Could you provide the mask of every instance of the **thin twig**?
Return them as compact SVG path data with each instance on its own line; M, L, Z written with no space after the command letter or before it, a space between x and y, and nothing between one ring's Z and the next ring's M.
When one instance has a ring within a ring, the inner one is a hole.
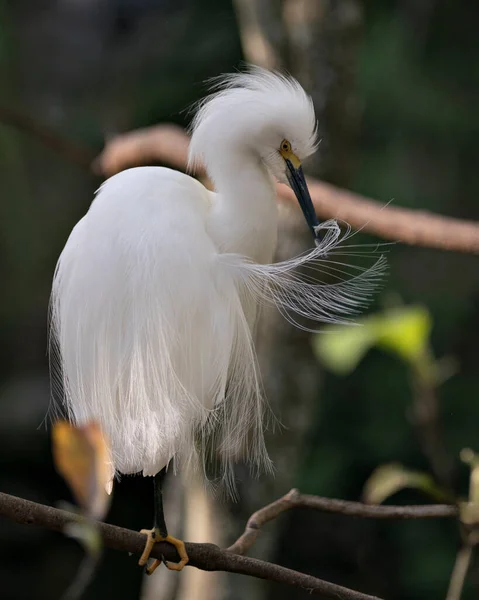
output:
M439 484L450 494L454 493L454 460L447 451L441 419L436 385L430 377L425 377L419 373L415 373L413 381L413 391L412 420L424 455L427 459L431 470Z
M89 553L86 553L81 562L75 577L63 596L61 600L78 600L82 597L92 580L99 563L101 557L100 553L93 554Z
M94 151L69 140L58 134L50 128L37 121L37 120L13 108L4 106L0 106L0 122L13 127L27 134L58 154L69 162L85 170L90 171L92 162L95 157Z
M459 515L457 506L444 504L411 506L386 506L370 505L362 503L328 498L300 493L297 489L292 489L286 495L257 511L249 518L244 532L233 545L228 548L229 552L244 554L255 542L263 525L275 518L283 512L293 508L309 508L325 512L365 518L384 519L400 519L404 520L415 519L456 517Z
M305 589L312 595L316 595L333 600L380 600L379 598L365 594L304 574L277 565L227 552L212 544L200 544L186 543L186 549L190 558L189 565L208 571L225 571L247 575ZM41 526L57 531L63 531L66 525L78 518L71 513L6 494L0 492L0 515L20 523ZM146 536L137 532L104 523L97 523L105 546L135 554L141 554L144 548ZM150 556L171 561L179 560L174 549L169 543L157 543Z
M469 567L473 551L473 546L467 543L458 551L455 563L451 577L449 587L447 594L446 600L460 600L466 577Z

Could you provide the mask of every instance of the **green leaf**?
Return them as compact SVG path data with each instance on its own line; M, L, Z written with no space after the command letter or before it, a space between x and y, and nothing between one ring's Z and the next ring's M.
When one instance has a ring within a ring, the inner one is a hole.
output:
M383 317L378 319L377 324L377 343L380 348L394 352L401 358L409 362L415 362L427 353L429 339L432 327L432 319L426 307L416 306L398 308L386 312Z
M357 326L346 326L343 328L331 328L316 336L313 341L315 352L317 356L326 367L337 374L344 375L351 373L356 367L365 354L376 342L376 333L373 327L369 327L369 323L364 322Z
M476 527L479 523L479 504L472 502L460 502L458 506L459 506L459 516L461 523L469 527Z
M449 502L454 501L447 492L443 490L436 484L431 476L423 472L410 470L397 463L391 463L379 467L374 471L365 484L363 492L363 502L371 504L379 504L383 502L392 495L406 488L419 490L430 496L437 502Z
M460 454L461 461L470 466L469 498L469 502L478 506L479 508L479 455L469 448L464 448Z
M316 355L327 368L340 375L346 375L352 372L369 349L374 346L396 354L403 360L409 363L423 362L429 351L429 338L432 326L432 321L429 313L425 307L418 306L402 307L402 306L357 320L355 325L336 327L338 326L325 327L323 331L314 338L313 344Z
M80 518L76 521L73 521L67 524L64 529L64 534L79 542L87 553L94 556L98 555L102 549L102 538L97 524L88 520L85 518Z

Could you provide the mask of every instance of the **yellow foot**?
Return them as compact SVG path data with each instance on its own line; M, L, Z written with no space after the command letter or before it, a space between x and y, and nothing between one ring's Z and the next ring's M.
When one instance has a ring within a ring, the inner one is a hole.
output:
M139 560L138 564L142 566L146 565L149 559L152 550L155 543L163 541L172 544L176 549L180 557L180 562L174 563L163 561L169 570L181 571L188 562L189 558L186 551L184 542L169 535L163 537L158 529L155 528L151 530L142 529L140 532L146 535L147 539L144 550ZM155 570L161 564L162 560L154 559L152 563L146 569L146 574L151 575Z

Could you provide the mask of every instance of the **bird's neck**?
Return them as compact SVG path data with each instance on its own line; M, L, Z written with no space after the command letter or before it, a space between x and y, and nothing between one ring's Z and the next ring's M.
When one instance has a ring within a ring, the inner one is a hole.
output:
M232 252L242 254L259 263L271 263L276 246L278 221L278 214L274 181L262 162L253 156L245 157L235 157L225 151L225 156L215 163L214 167L209 169L209 174L215 185L217 193L209 221L210 233L221 252Z

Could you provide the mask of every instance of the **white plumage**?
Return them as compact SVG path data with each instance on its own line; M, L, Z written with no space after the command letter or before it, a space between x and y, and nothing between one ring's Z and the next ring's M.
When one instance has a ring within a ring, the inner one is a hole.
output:
M276 244L277 218L274 178L285 182L303 174L296 164L316 149L315 117L311 101L296 81L258 69L246 73L229 76L220 83L218 90L199 107L193 126L189 161L203 161L218 193L212 193L190 176L165 168L146 167L127 170L109 179L101 187L86 216L75 226L61 255L54 278L51 307L53 389L59 385L68 415L77 424L93 419L99 422L111 444L112 472L154 475L174 458L177 465L203 467L208 452L223 462L223 476L232 484L230 467L235 460L245 459L258 469L271 468L263 438L265 408L252 337L252 333L261 302L272 302L293 322L298 316L323 321L341 321L359 309L372 292L385 265L383 260L349 280L344 280L342 265L329 258L339 249L340 230L333 220L319 227L304 213L317 239L315 250L284 263L271 264ZM337 283L319 284L308 275L308 269L327 271L340 279ZM305 270L302 277L295 270L300 264Z

